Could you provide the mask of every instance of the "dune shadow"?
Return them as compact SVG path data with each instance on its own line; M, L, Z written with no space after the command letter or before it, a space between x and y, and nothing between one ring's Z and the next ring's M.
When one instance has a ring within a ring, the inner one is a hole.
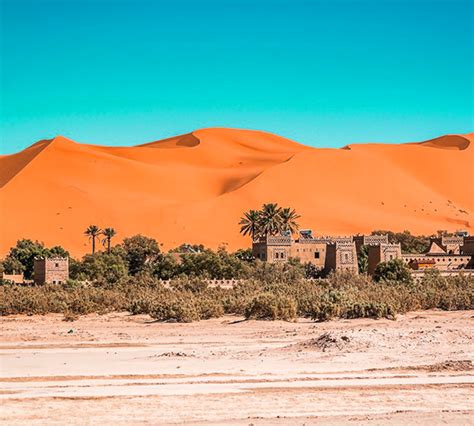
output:
M42 140L37 142L19 153L8 155L0 159L0 188L2 188L24 169L28 164L48 146L51 140Z

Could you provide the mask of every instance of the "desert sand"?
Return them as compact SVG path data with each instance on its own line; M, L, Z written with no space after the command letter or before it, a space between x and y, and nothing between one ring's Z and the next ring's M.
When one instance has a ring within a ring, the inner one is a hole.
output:
M267 202L276 202L296 209L301 216L301 226L311 228L319 235L363 233L379 229L431 234L440 229L474 231L474 134L445 136L422 143L394 144L353 144L340 149L320 149L308 147L270 133L231 129L203 129L185 135L132 147L111 147L80 144L61 136L41 141L18 153L0 157L0 253L4 254L19 238L38 239L48 245L62 244L77 256L89 251L89 243L82 233L88 225L111 226L118 230L116 241L139 232L151 236L169 248L185 243L201 243L213 248L225 243L231 249L250 246L250 240L239 235L238 221L243 212Z
M5 317L1 319L0 418L3 424L239 424L243 425L292 424L446 424L474 424L474 367L473 363L474 311L453 312L425 311L399 316L396 321L361 319L315 323L301 319L297 323L244 321L238 317L230 316L188 324L158 323L143 315L133 316L123 313L84 316L73 322L64 322L62 315Z

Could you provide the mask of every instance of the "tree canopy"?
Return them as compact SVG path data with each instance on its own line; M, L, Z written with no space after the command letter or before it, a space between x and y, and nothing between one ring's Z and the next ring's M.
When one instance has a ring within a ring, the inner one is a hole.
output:
M22 239L17 241L16 245L12 247L3 262L3 268L6 273L23 273L26 280L27 279L33 279L34 259L38 257L68 257L69 253L65 249L60 246L55 246L47 249L42 242L37 241L33 241L29 239Z
M288 207L282 208L276 203L263 204L261 210L250 210L244 213L239 222L241 235L249 235L254 240L262 236L275 235L280 235L286 233L293 234L297 232L299 228L298 220L300 217L295 210Z

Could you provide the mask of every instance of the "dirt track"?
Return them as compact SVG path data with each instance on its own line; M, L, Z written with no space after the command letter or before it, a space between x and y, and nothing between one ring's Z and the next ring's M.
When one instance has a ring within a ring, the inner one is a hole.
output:
M319 324L303 320L297 323L243 321L239 318L230 317L190 324L165 324L152 322L147 316L130 316L126 314L91 315L74 322L63 322L62 315L5 317L1 319L2 343L0 350L1 359L0 418L3 424L155 424L159 423L272 424L333 424L337 423L404 424L474 424L473 311L455 312L429 311L400 316L397 320L342 320Z

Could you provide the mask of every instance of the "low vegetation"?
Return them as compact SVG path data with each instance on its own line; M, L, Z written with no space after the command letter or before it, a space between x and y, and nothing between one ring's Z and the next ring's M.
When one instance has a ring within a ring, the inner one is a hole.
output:
M280 319L290 321L302 316L319 322L335 318L393 318L398 314L413 310L436 308L450 310L474 308L474 278L465 276L443 277L434 271L426 274L421 281L414 281L403 262L396 260L379 264L373 279L365 274L334 273L324 278L312 265L300 263L298 259L292 259L287 263L280 265L265 263L253 258L250 250L241 250L231 254L222 248L215 251L196 245L184 245L164 253L156 240L140 235L125 238L122 243L112 246L111 241L116 231L108 228L103 231L93 226L86 234L92 241L104 235L103 250L86 255L81 259L70 259L70 280L62 285L26 286L0 282L0 315L62 313L67 321L74 321L78 315L116 311L127 311L133 314L148 314L158 321L170 321L187 322L233 314L242 315L249 319L270 320ZM21 239L1 263L1 270L8 273L23 272L28 280L33 274L33 259L37 256L68 256L67 251L60 247L47 248L42 243ZM425 237L412 237L402 232L404 244L413 250L422 246ZM209 286L209 279L239 279L231 289ZM358 264L366 269L367 260L363 254ZM269 216L277 209L274 205L266 208ZM283 214L293 216L291 210Z
M209 287L208 282L200 278L177 278L166 283L149 274L128 277L113 284L107 284L99 281L92 283L79 283L72 280L62 285L26 286L3 284L0 288L0 315L62 313L67 320L75 319L76 315L117 311L127 311L133 314L147 314L159 321L189 322L221 316L225 313L242 315L249 319L270 320L280 319L290 321L300 317L310 318L315 321L324 321L334 318L394 318L396 314L414 310L438 308L447 310L474 309L474 279L462 276L443 277L435 273L427 274L421 282L402 282L380 279L377 283L367 276L337 273L325 279L308 280L301 274L289 272L287 267L260 265L254 277L243 280L232 288Z

